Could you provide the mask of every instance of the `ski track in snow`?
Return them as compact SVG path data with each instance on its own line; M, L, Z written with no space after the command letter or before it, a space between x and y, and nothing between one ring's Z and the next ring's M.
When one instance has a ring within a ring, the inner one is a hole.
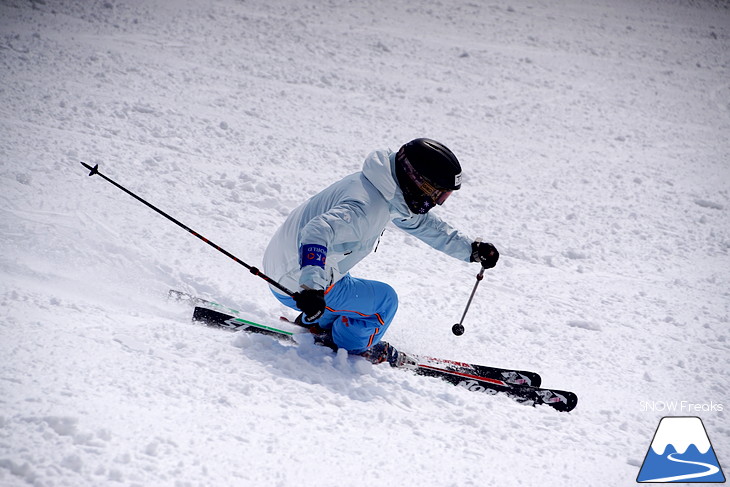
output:
M559 3L402 2L124 1L7 0L0 9L0 486L172 485L518 485L556 483L566 486L632 485L662 412L642 412L640 400L728 404L730 251L730 11L726 2L567 0ZM436 212L468 234L494 242L504 256L479 287L460 338L450 334L451 324L459 320L478 269L436 253L393 227L387 229L376 252L356 269L358 276L389 281L400 294L400 311L386 338L404 350L446 358L540 371L545 385L576 391L581 401L571 414L520 406L505 398L477 394L305 344L297 349L264 337L240 336L189 325L190 309L164 300L168 288L177 288L247 310L253 319L271 320L283 312L263 282L99 178L88 178L78 161L85 161L244 260L258 266L269 237L297 203L359 167L369 150L397 146L419 135L435 138L452 148L464 166L464 187ZM730 434L726 412L700 412L722 466L730 464Z

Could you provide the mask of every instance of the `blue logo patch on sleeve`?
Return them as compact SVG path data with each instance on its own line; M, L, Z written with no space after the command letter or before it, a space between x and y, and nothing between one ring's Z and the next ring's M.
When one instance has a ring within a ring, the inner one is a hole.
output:
M326 259L327 249L325 246L314 244L303 244L300 248L300 267L302 268L306 266L312 265L324 268Z

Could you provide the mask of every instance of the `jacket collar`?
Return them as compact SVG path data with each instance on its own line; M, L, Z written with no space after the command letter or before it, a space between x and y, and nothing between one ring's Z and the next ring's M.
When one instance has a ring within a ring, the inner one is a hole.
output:
M395 172L395 152L388 150L378 150L371 153L365 160L362 171L363 174L376 188L389 203L391 216L394 218L409 218L413 215L406 203L402 192L397 183Z

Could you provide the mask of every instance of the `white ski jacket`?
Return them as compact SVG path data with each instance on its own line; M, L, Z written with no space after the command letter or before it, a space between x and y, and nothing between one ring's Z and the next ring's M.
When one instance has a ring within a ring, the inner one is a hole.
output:
M412 213L407 206L395 175L395 153L388 150L379 150L370 154L365 160L362 171L348 176L328 187L295 209L273 236L264 254L263 263L264 273L291 291L296 292L303 288L326 289L337 281L374 249L388 222L392 221L396 226L437 249L460 260L469 261L473 241L430 213L420 215ZM325 268L311 265L300 268L300 246L312 244L324 246L327 250Z

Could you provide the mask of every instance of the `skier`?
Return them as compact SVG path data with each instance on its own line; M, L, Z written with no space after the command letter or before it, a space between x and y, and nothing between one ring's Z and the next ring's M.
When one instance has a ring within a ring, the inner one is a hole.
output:
M394 317L398 304L396 292L386 283L352 277L349 271L376 247L389 221L433 247L463 261L479 262L485 268L494 268L500 255L493 244L468 238L428 211L436 205L442 205L453 192L461 187L462 170L457 158L445 145L430 139L420 138L406 143L395 153L389 150L375 150L365 160L362 171L348 176L326 188L295 209L273 236L264 254L264 272L287 289L297 290L290 298L271 286L275 297L285 305L302 312L297 319L298 323L308 326L320 342L333 348L343 348L354 354L362 355L375 364L388 360L393 366L398 352L386 342L381 340Z

